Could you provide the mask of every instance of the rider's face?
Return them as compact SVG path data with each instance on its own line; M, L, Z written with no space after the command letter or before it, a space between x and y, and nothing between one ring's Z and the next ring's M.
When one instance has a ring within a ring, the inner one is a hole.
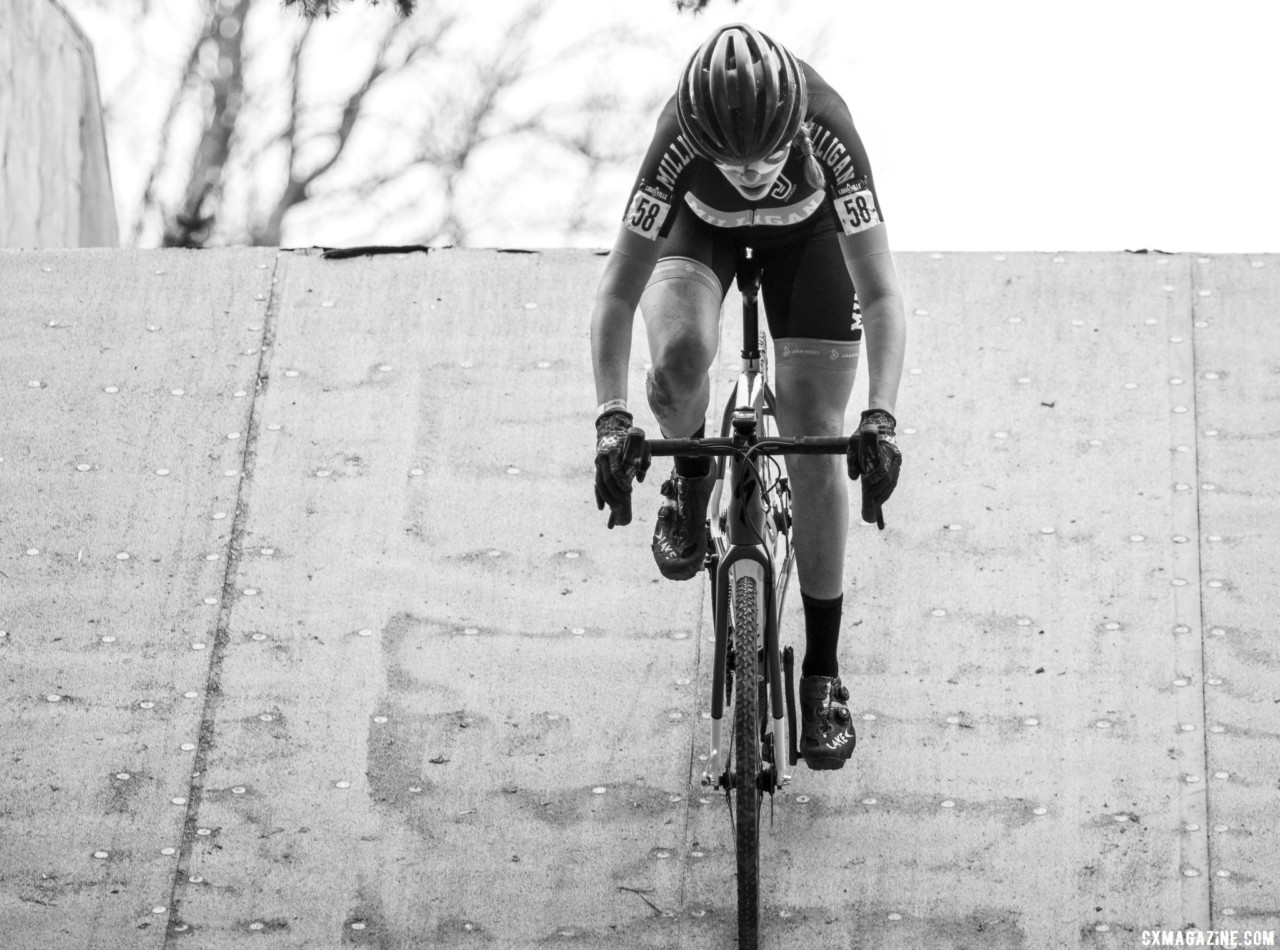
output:
M789 155L789 145L784 147L760 160L743 165L735 165L716 163L720 171L733 186L748 200L760 200L768 193L777 179Z

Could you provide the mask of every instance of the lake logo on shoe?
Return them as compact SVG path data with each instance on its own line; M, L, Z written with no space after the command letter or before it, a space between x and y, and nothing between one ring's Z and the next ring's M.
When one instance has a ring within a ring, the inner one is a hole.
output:
M852 737L850 734L842 731L836 738L826 744L827 748L835 750L838 749L849 742Z

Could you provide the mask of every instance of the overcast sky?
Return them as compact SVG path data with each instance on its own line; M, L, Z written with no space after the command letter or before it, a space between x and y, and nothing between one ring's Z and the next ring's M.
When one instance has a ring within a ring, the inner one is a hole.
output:
M813 0L784 7L770 0L712 1L708 13L695 20L668 12L664 0L626 4L612 16L669 18L673 44L685 57L717 24L742 18L765 30L813 64L846 98L868 149L895 248L918 250L1109 250L1146 247L1177 251L1280 252L1280 3L1275 0L1078 0L1068 4L1017 0L904 0L870 3L853 0ZM815 50L809 19L831 24ZM572 0L584 10L606 5Z
M555 0L550 21L538 34L551 56L575 35L611 23L660 37L650 53L622 58L617 50L598 49L567 82L587 88L608 74L649 92L673 89L679 67L714 27L742 19L770 33L823 74L847 100L870 155L893 248L904 250L1106 250L1157 248L1173 251L1280 252L1280 69L1277 65L1280 0L1077 0L1071 4L1016 0L899 0L871 3L848 0L713 0L702 16L676 13L670 0L605 3L598 0ZM578 243L608 244L625 203L633 167L604 181L599 201L602 225ZM509 221L473 233L473 243L530 246L564 243L554 229L511 234ZM112 150L117 197L129 203L141 192L140 170L129 167L133 146ZM485 0L481 29L491 32L525 0ZM653 115L631 130L639 152L651 131ZM112 72L111 43L99 42L99 72ZM369 13L362 0L344 5L340 19Z

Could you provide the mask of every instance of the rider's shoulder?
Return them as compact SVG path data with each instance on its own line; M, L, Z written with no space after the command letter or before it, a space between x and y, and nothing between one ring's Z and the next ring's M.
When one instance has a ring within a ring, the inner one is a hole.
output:
M834 113L844 116L849 115L849 108L845 99L833 86L822 77L812 65L802 60L800 62L804 74L808 91L810 116Z
M678 119L676 98L674 94L663 106L657 116L653 129L651 147L660 146L664 149L677 141L684 142Z
M659 133L670 129L673 125L678 131L678 124L677 103L676 96L673 94L665 103L658 114L656 125Z

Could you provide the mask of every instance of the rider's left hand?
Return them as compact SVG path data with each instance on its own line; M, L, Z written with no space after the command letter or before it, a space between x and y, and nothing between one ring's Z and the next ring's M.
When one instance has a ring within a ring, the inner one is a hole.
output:
M848 474L851 479L862 478L862 517L865 523L877 523L882 531L884 523L881 507L891 496L896 486L901 468L902 456L896 442L896 420L892 414L882 408L862 411L860 427L850 442L847 457Z
M629 524L631 519L630 499L633 479L643 482L651 461L643 430L632 428L633 416L624 410L614 410L601 415L596 422L597 436L595 494L598 508L602 511L607 504L610 509L608 528Z

